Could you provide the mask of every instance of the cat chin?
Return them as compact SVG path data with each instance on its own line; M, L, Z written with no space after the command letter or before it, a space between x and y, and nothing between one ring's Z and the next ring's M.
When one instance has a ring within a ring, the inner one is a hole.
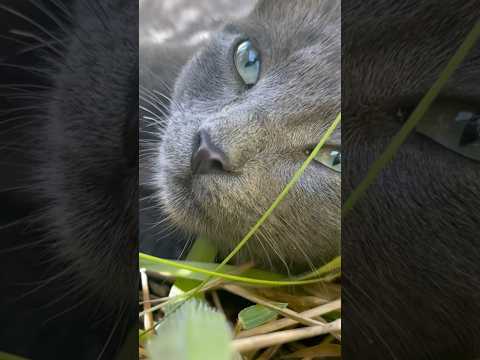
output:
M334 231L338 224L330 221L324 222L325 218L339 218L339 214L328 214L316 212L316 220L304 213L301 203L289 203L280 207L274 215L262 227L260 232L251 239L248 246L235 259L239 264L252 261L259 267L284 273L297 273L317 267L339 254L339 232ZM164 166L161 190L159 192L158 201L172 223L192 235L204 235L217 246L220 256L224 257L234 248L261 216L256 209L260 205L224 198L217 194L212 202L212 191L219 191L217 182L222 177L207 176L201 181L187 181L188 186L182 181L168 175ZM292 210L299 219L295 224L286 224L284 219L292 218ZM235 199L235 187L231 187L229 195ZM324 226L312 228L311 223L324 224Z

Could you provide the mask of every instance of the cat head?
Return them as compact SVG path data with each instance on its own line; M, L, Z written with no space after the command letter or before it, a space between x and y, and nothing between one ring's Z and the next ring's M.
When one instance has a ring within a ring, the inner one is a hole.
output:
M295 2L260 1L249 16L223 26L184 68L176 82L168 119L158 151L155 180L161 205L172 221L192 233L205 235L216 243L222 255L231 250L268 208L300 167L340 110L340 7L337 1L309 1ZM316 161L306 171L299 183L250 242L243 254L243 259L252 259L260 265L284 271L314 267L338 254L340 235L340 173L335 168ZM322 153L327 158L340 149L340 130L327 143Z

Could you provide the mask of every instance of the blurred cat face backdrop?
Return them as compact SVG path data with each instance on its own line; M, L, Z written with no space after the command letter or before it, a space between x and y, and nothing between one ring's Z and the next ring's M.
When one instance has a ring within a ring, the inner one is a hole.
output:
M417 129L410 136L352 212L342 220L342 293L344 309L343 335L346 340L342 353L347 358L356 358L361 354L370 359L471 359L479 356L480 310L480 279L478 235L480 231L479 192L480 163L459 153L463 133L467 132L468 121L459 122L460 113L478 113L480 101L479 44L454 74ZM364 177L372 163L382 152L432 85L478 19L480 12L477 1L450 1L441 4L433 1L365 1L360 7L356 1L342 1L342 28L343 135L344 166L342 192L344 200ZM480 158L478 138L465 143ZM451 125L456 123L462 128L460 133L453 132ZM441 145L438 140L439 133L448 141Z
M112 356L123 337L136 307L137 265L138 109L138 8L135 2L119 0L61 2L48 0L27 2L5 1L0 9L3 21L1 39L5 44L1 66L4 106L0 117L2 145L8 150L1 155L3 179L1 192L7 201L2 202L1 246L2 281L2 313L1 349L36 359L57 352L61 358L96 358L101 355ZM77 340L77 334L88 334Z

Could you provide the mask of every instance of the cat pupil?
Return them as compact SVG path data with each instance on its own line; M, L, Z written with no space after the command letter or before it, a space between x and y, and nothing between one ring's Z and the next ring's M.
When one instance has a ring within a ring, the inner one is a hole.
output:
M249 50L248 62L246 63L246 67L253 65L258 61L257 56L255 52L251 50Z

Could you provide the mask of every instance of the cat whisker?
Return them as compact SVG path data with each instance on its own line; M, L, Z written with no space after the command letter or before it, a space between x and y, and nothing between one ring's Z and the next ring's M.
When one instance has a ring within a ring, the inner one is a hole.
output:
M40 306L39 309L47 309L59 303L66 298L70 297L71 298L76 293L80 293L80 290L86 287L86 283L82 283L72 279L69 283L64 283L68 290L62 292L61 295L54 298L50 301Z
M154 112L147 108L143 106L139 106L140 109L144 111L149 113L150 114L154 116L156 116L158 115L154 113Z
M52 4L58 9L62 11L63 15L67 17L68 19L72 19L73 17L71 13L67 7L60 1L54 0L47 0Z
M308 247L308 243L304 244L300 244L300 240L308 238L307 234L303 235L298 233L303 231L301 226L296 228L292 225L291 225L289 221L277 213L274 217L280 220L280 222L285 229L280 230L278 229L275 231L278 233L283 234L291 240L291 244L296 248L299 253L301 253L305 260L305 262L311 271L315 271L320 264L314 265L312 261L310 256L306 253L304 249ZM289 235L294 234L296 235Z
M26 46L31 45L30 43L23 41L17 38L4 35L0 35L0 39L4 39L9 41L13 41L13 42Z
M13 9L3 5L0 5L0 9L1 9L14 15L22 19L33 26L41 31L46 35L50 37L53 40L55 40L61 43L61 40L43 26L27 16Z
M187 251L193 243L194 239L192 236L190 236L186 239L185 244L180 252L179 256L179 260L180 259L184 258L184 254L185 255Z
M284 252L282 250L277 244L279 243L273 240L273 238L269 232L266 227L261 229L257 230L257 236L261 236L265 241L265 242L270 248L284 267L288 276L290 276L290 268L285 258Z
M59 40L48 41L34 34L18 30L11 30L10 33L35 40L39 43L33 46L28 47L18 52L17 55L31 51L40 48L48 48L53 52L60 57L64 57L60 50L53 46L53 44L58 44L63 45L63 43Z
M127 308L127 307L128 306L124 305L119 308L117 319L113 326L111 331L100 353L97 358L97 360L100 360L103 356L113 336L113 335L121 322L122 319Z
M166 111L170 110L168 106L170 102L169 101L165 102L165 99L160 98L159 96L152 91L148 89L141 86L140 85L139 91L141 96L146 97L155 102L158 106L162 107L165 111Z
M44 41L40 44L38 44L27 47L18 52L17 51L17 55L21 55L24 54L38 50L41 50L47 48L52 49L53 45L57 44L56 42L52 41ZM59 53L56 52L57 55L61 55L61 53L57 52Z
M173 88L162 78L159 77L155 72L151 70L152 69L144 64L142 64L141 71L147 71L151 76L155 78L155 82L159 82L157 83L159 84L169 92L172 92ZM153 91L151 90L146 88L142 86L142 88L147 90L149 91Z
M164 98L169 101L169 103L173 105L179 112L185 112L184 109L181 104L175 101L169 97L165 94L161 93L156 90L153 90L153 92L159 96L163 97Z
M143 96L140 96L139 99L144 102L145 102L150 105L156 110L163 116L165 117L167 116L167 112L165 111L158 105ZM161 117L157 116L157 119L161 121Z
M78 302L73 305L54 315L48 318L42 322L43 327L44 326L48 324L48 323L72 311L81 306L95 296L94 292L84 297Z
M55 14L40 3L36 0L27 0L31 3L36 7L41 10L43 14L44 14L58 26L58 28L62 30L63 34L67 35L71 32L65 26L66 24L61 20ZM57 8L63 11L65 15L71 19L71 15L67 12L66 13L65 8L58 7L58 3L53 2L55 1L50 0L50 3L54 4Z
M270 253L265 246L263 239L264 240L270 248L269 242L265 237L265 236L262 231L259 230L257 233L258 238L258 242L262 248L262 249L264 252L269 265L272 270L274 267L273 261L272 261ZM248 244L250 249L253 245L252 244Z
M29 290L16 297L15 298L8 301L10 303L18 302L18 301L23 299L35 293L49 285L55 281L58 280L64 276L71 273L69 269L64 269L63 271L59 272L52 276L46 279L39 282L40 284L32 289Z

